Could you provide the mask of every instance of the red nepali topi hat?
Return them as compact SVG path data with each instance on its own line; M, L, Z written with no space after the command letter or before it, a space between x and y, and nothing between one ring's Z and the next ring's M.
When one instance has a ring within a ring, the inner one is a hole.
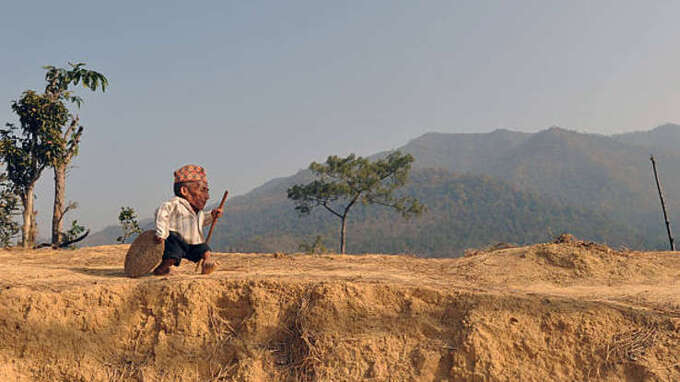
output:
M203 181L207 183L207 177L205 171L201 166L193 165L185 165L179 169L174 172L174 183L179 183L197 181Z

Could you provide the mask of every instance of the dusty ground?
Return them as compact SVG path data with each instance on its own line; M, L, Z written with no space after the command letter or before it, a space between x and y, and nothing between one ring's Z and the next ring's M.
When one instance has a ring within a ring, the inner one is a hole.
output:
M619 252L597 244L569 242L473 252L461 259L421 259L405 256L361 255L216 254L221 267L210 276L195 275L193 264L184 264L168 277L125 278L121 269L127 246L107 246L68 251L0 251L0 376L2 381L214 381L309 380L332 381L358 380L427 381L680 381L680 252Z

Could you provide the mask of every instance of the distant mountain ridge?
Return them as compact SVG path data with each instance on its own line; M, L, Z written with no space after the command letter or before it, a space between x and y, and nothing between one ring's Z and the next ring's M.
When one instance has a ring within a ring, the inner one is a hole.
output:
M416 158L412 180L406 192L421 197L438 206L435 214L419 219L420 223L406 223L372 208L364 209L350 216L348 248L354 252L411 252L428 256L458 255L465 246L481 246L498 241L526 242L531 239L546 239L549 230L565 229L577 233L580 227L589 227L583 238L632 247L663 248L666 240L648 156L653 153L658 161L673 223L680 219L680 155L676 148L680 143L680 126L668 124L646 132L636 132L609 136L580 133L555 127L535 133L498 130L483 134L457 134L429 133L410 141L398 150L410 153ZM306 170L292 176L274 179L246 194L230 199L223 223L219 224L213 237L213 245L217 250L262 251L294 251L301 242L310 240L317 234L323 235L328 246L333 248L338 225L331 216L321 213L302 218L297 217L292 203L286 199L286 189L292 185L309 181L312 175ZM484 203L476 202L473 208L463 213L459 191L467 195L471 190L495 201L496 209L509 215L500 217ZM543 216L543 228L534 224L531 215L506 205L518 200L535 207L534 216ZM111 227L91 236L90 244L107 242L116 228ZM474 220L478 225L474 234L458 225L455 219ZM440 232L440 239L433 240L431 232ZM504 219L510 224L498 226L495 222ZM442 188L432 187L433 182L448 185ZM532 228L528 230L517 229L516 224ZM573 224L563 216L573 216ZM490 227L485 234L483 227Z
M679 151L678 144L680 141L680 125L668 123L649 131L642 131L613 135L612 138L623 143L631 145L655 149L653 150Z
M530 138L532 134L505 130L496 130L490 133L460 134L428 133L409 142L398 150L412 154L417 159L413 167L420 168L445 168L452 171L477 173L484 172L485 167L488 162L497 160Z
M428 134L399 149L415 155L417 167L439 167L453 171L483 174L504 180L520 189L527 189L571 202L583 202L583 195L601 191L607 191L594 199L585 202L600 203L602 199L609 199L609 188L617 188L633 176L639 181L632 187L635 194L641 194L651 179L649 170L649 155L654 152L665 164L678 163L680 156L674 146L680 145L680 126L672 124L671 129L675 134L668 134L668 128L659 128L645 133L632 133L610 137L601 135L579 133L555 127L532 134L519 133L515 135L510 132L498 130L488 134L489 140L483 144L468 147L463 154L450 151L448 156L441 155L444 149L431 154L424 150L423 141ZM680 184L674 180L677 172L673 166L664 166L668 174L669 186L674 189ZM507 138L506 143L488 144L498 134ZM465 135L451 135L448 139L459 143L467 140ZM674 143L666 137L675 139Z

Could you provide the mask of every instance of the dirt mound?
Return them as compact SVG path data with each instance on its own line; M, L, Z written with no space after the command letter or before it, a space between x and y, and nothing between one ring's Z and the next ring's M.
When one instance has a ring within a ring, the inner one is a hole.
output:
M457 381L646 380L655 381L680 380L680 255L676 253L633 253L571 242L479 251L461 259L422 259L404 256L216 254L221 266L212 276L196 275L191 264L184 264L168 277L125 278L121 267L127 246L110 246L58 252L50 250L0 252L0 373L9 381L191 381L388 380Z
M527 282L546 282L556 285L568 285L572 284L591 285L638 282L661 279L669 280L678 275L676 266L678 255L670 252L647 253L613 249L601 244L576 240L565 240L561 235L555 243L541 244L527 247L468 251L461 264L468 263L472 265L470 270L475 278L480 278L491 284L501 281L506 285L509 283L523 285Z

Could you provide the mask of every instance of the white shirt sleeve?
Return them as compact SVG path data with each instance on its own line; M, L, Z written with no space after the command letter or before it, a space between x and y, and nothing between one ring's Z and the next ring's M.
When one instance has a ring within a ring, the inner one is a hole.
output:
M171 203L167 202L161 205L157 210L155 219L156 235L157 236L162 239L166 239L169 235L169 228L168 230L169 223L169 218L172 206L171 207Z

